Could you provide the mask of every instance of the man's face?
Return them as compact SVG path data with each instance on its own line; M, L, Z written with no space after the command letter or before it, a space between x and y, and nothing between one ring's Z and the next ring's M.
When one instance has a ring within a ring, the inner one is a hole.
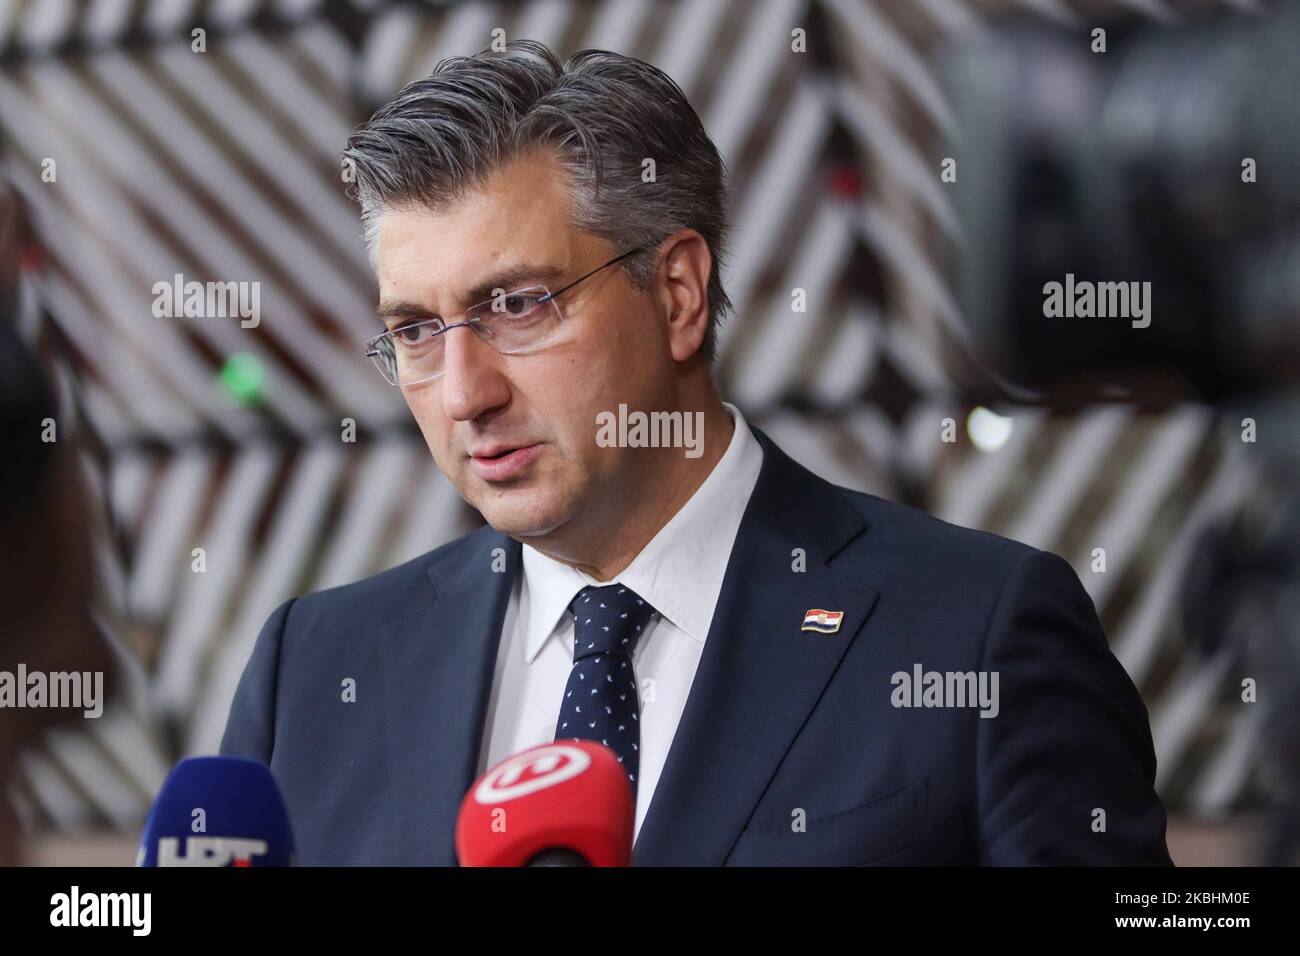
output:
M671 401L672 360L653 292L637 294L617 264L594 275L556 300L564 320L541 351L502 356L466 326L443 333L444 373L439 379L402 389L437 464L461 494L496 530L519 537L545 535L582 516L589 524L617 514L638 483L629 450L597 446L597 414L627 402L630 408L657 408ZM398 302L417 306L425 317L441 316L451 323L462 321L462 311L492 295L471 297L469 291L488 283L507 292L542 283L554 292L624 251L570 227L568 183L561 166L541 152L509 164L460 202L436 213L424 209L388 210L381 216L376 257L381 313ZM507 282L496 282L497 275L527 264L536 271ZM390 327L416 320L409 317L386 319Z

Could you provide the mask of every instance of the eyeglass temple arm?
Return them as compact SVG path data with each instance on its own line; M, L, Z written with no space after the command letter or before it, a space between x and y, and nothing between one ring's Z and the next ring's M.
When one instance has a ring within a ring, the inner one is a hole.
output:
M539 301L545 301L553 299L600 271L638 252L644 251L649 246L643 245L632 249L612 259L571 282L558 290L540 298Z

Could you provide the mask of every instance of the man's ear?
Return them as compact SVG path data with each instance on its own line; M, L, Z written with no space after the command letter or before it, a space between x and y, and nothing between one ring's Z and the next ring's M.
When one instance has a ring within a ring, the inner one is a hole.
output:
M703 236L695 229L685 229L673 234L660 245L662 260L654 280L656 289L666 318L671 354L674 361L683 362L698 354L706 334L709 320L708 303L708 285L713 266L711 253Z

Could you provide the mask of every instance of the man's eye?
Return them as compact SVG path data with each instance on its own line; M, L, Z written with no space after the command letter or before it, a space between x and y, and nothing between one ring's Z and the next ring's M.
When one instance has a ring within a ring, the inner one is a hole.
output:
M394 330L394 338L400 344L407 346L422 344L430 340L437 330L435 324L423 324L400 327Z
M514 318L527 317L536 306L537 297L523 294L507 295L503 298L501 311L504 315Z

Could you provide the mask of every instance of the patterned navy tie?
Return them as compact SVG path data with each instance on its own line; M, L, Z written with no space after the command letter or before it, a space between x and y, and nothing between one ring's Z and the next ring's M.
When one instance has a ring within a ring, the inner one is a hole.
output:
M587 739L610 746L626 770L635 795L639 765L639 697L631 658L638 642L656 611L629 588L614 584L582 589L568 607L575 619L574 660L556 726L556 740Z

